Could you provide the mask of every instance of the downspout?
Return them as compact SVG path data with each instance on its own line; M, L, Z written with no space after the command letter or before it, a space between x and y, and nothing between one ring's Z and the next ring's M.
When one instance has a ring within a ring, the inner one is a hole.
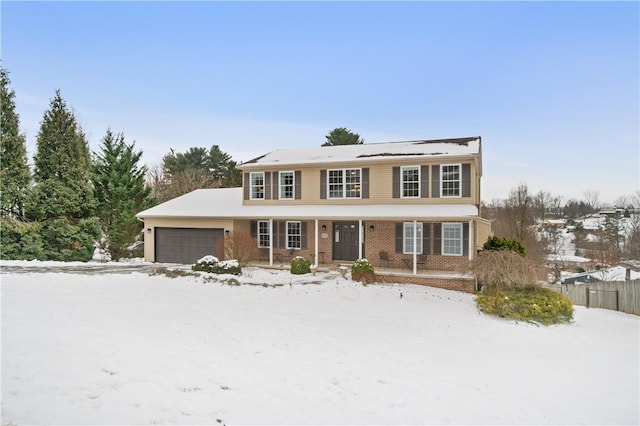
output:
M417 220L414 220L413 223L413 274L417 276Z

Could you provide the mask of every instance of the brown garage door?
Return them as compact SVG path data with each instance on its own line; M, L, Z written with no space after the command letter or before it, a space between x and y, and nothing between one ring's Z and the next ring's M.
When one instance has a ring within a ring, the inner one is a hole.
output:
M189 264L193 263L205 255L213 255L221 259L223 256L223 249L222 242L224 233L223 229L204 229L182 228L155 228L155 258L156 262Z

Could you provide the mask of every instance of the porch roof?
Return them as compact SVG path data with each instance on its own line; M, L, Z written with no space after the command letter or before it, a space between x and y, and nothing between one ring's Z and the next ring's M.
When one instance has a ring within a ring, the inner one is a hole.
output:
M242 188L221 188L219 189L199 189L138 213L136 217L142 220L149 218L222 218L257 219L329 219L333 220L344 219L352 220L359 219L393 219L397 220L430 219L469 219L478 215L477 206L469 204L447 205L406 204L398 205L391 204L379 205L345 205L341 204L321 205L242 205L243 193Z

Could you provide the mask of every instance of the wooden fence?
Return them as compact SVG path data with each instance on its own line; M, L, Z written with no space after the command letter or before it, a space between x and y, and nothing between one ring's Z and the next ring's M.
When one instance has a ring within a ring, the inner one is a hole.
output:
M571 284L562 284L559 289L560 292L571 300L574 305L578 305L585 306L589 308L601 308L615 310L632 314L640 315L640 280L632 280L630 281L598 282L577 285ZM554 289L558 290L557 285Z

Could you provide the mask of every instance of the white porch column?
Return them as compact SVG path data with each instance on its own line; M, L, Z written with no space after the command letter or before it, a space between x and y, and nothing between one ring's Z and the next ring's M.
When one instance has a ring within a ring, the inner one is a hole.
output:
M273 230L273 219L269 219L269 237L270 235L269 242L269 265L273 267L273 239L274 235Z
M315 219L314 242L314 255L315 265L318 266L319 264L319 257L318 259L319 254L319 250L318 229L318 219Z
M468 247L469 251L468 256L469 261L472 261L474 258L476 247L477 238L474 237L474 224L473 220L469 220L469 229L468 242L469 240ZM464 241L464 237L463 235L463 239Z
M416 275L417 273L417 220L414 220L413 223L413 274Z
M362 260L363 255L362 254L363 234L363 230L362 219L359 219L359 223L358 242L358 258Z

